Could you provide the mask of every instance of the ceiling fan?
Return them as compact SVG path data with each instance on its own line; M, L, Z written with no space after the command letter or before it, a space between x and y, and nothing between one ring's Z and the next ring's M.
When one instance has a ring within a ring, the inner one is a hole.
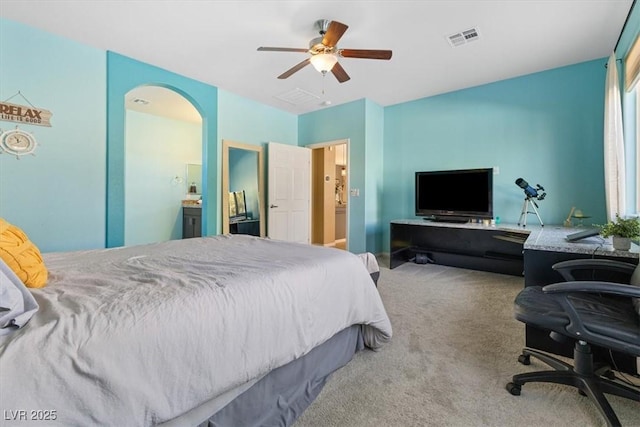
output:
M319 30L320 37L316 37L310 41L308 49L298 48L272 47L259 47L257 51L302 52L309 53L311 56L278 76L279 79L286 79L295 73L311 63L316 69L324 75L330 70L340 83L347 82L350 78L338 61L338 57L351 58L372 59L389 60L393 54L391 50L345 49L338 48L337 44L339 40L348 28L348 26L337 21L331 21L323 19L315 22L314 27Z

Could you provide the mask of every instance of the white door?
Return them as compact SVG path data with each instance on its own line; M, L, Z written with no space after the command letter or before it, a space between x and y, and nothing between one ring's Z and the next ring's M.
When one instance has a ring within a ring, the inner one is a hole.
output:
M310 211L311 207L310 186L311 150L307 148L275 143L268 143L268 236L274 239L304 243L310 243Z

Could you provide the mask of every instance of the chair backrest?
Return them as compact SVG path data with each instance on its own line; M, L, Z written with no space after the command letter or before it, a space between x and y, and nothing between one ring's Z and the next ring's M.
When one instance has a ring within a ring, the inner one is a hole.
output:
M640 262L637 267L635 269L631 277L630 282L631 285L640 286Z
M632 275L630 280L630 284L636 286L640 287L640 263L636 267ZM640 316L640 298L633 298L633 303L636 311Z

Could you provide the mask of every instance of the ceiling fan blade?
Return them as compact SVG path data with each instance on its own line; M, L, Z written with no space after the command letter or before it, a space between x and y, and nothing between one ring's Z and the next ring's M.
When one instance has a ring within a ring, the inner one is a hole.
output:
M351 79L350 78L350 77L339 63L336 63L333 67L331 71L336 78L340 83L343 83Z
M348 26L344 24L337 21L331 21L321 43L328 47L334 47L345 32L347 30Z
M376 50L354 49L340 49L339 52L340 56L350 58L373 59L388 60L392 57L392 50Z
M308 49L296 48L275 47L260 47L256 49L259 51L270 51L289 52L308 52Z
M310 58L308 58L303 61L286 71L279 76L278 75L278 79L285 79L289 77L293 74L306 66L310 64Z

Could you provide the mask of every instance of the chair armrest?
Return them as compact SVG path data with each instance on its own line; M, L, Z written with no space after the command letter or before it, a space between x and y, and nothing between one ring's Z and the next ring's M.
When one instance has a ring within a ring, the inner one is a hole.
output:
M573 281L569 282L566 282L547 285L542 288L543 292L552 294L565 293L600 293L609 294L634 298L640 298L640 287L631 285L620 284L608 282L590 281Z
M552 269L559 272L566 281L574 281L575 279L572 273L577 270L587 270L592 269L613 271L626 273L630 276L632 275L636 267L634 264L606 259L574 259L576 260L571 260L559 262L553 265Z

